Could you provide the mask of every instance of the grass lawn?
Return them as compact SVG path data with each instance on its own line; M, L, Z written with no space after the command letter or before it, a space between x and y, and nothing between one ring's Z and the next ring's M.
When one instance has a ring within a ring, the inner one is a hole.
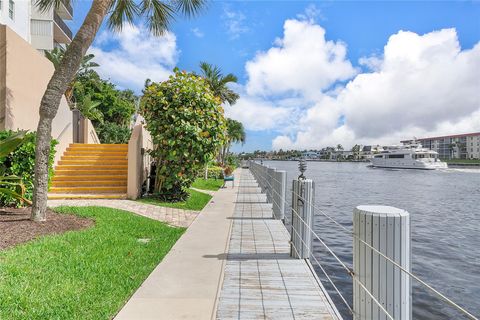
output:
M0 252L0 319L111 319L163 258L186 229L170 227L163 223L120 210L101 207L61 207L54 210L63 213L70 213L95 220L95 226L81 231L73 231L58 235L50 235ZM151 239L146 243L139 242L138 239Z
M192 185L192 187L199 189L206 190L216 191L220 189L223 185L223 180L221 179L208 179L206 180L202 178L197 178Z
M213 196L197 191L193 190L188 190L189 195L190 194L189 198L185 201L181 202L163 202L153 197L149 197L138 199L137 201L145 203L150 204L166 207L176 208L180 209L189 210L199 211L203 209L208 203Z

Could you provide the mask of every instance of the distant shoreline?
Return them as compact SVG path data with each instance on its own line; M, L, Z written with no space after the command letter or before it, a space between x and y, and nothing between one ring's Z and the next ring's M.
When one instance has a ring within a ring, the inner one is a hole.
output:
M448 165L449 168L480 168L480 162L477 163L473 162L452 162L446 161ZM315 159L308 159L305 161L312 162L319 162L340 163L367 163L370 161L366 160L337 160ZM264 161L299 161L296 159L297 160L287 159L261 159Z

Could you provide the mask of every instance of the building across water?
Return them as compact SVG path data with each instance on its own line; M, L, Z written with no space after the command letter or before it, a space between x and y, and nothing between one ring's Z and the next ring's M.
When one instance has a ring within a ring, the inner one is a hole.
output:
M420 142L422 146L438 152L440 158L445 159L480 159L480 132L473 133L471 133L452 135L415 139ZM411 140L400 141L406 143L411 142Z

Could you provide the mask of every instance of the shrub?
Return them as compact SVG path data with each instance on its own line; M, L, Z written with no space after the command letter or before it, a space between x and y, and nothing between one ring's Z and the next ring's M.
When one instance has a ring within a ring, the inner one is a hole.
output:
M218 166L209 167L211 166L208 167L208 178L213 179L223 179L224 177L223 172L223 168ZM197 174L197 177L204 178L205 176L205 168L203 168L199 170Z
M161 83L147 83L141 103L141 112L146 121L146 127L151 134L153 140L154 148L150 153L156 159L157 167L155 186L155 193L182 197L193 182L197 174L208 162L212 160L225 137L225 120L219 99L214 96L204 79L191 73L181 72L175 68L175 74L166 81Z
M35 149L36 133L32 132L25 135L23 143L16 148L16 150L0 160L4 164L5 170L4 175L14 175L22 178L23 183L25 186L25 198L31 201L33 188L35 157ZM5 195L0 195L0 206L10 206L14 205L16 206L20 205L20 201L11 196ZM53 175L53 168L55 152L55 147L58 142L52 138L49 162L49 183ZM0 141L12 136L15 132L10 131L0 131Z
M131 134L131 129L127 127L111 122L103 122L105 123L100 123L95 126L96 131L101 143L110 144L125 144L129 141Z

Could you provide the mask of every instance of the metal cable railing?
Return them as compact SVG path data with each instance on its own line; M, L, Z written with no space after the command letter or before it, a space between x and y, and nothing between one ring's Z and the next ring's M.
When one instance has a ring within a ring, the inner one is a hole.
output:
M352 231L342 225L318 207L317 203L311 203L298 193L293 194L305 203L309 203L318 212L355 239L357 240L400 270L417 281L436 295L441 299L462 313L469 318L475 320L479 320L474 315L450 299L414 274L407 270L395 261L369 244L359 237ZM282 196L276 191L271 182L268 181L268 177L256 171L253 175L257 180L262 180L265 189L269 188L273 192L286 203L286 208L292 209L292 215L294 214L308 230L327 250L352 278L370 297L374 302L385 314L389 319L394 320L394 319L381 304L356 276L351 268L348 267L338 256L318 235L291 205L286 201L286 197ZM313 257L315 262L320 268L332 286L346 305L350 312L353 312L343 296L314 255L309 253L309 256ZM302 242L305 246L306 244L295 229L292 226L292 230ZM278 206L274 196L269 198ZM298 250L292 243L292 247L298 255ZM269 178L274 180L278 183L281 183L270 175ZM288 219L286 215L284 217Z

